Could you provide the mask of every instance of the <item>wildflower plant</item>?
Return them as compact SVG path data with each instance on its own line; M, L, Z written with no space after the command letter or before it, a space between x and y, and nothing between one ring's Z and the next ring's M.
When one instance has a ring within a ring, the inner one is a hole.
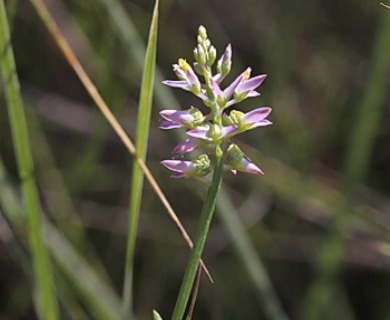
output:
M232 62L232 49L229 43L221 57L217 61L217 51L208 38L206 29L200 25L198 32L197 45L193 51L195 61L192 67L185 59L179 59L177 64L172 65L178 80L167 80L162 83L173 88L179 88L190 92L199 98L209 111L205 116L199 109L192 106L186 110L164 110L160 112L161 120L159 128L166 130L182 128L186 130L187 139L180 143L172 150L175 155L184 155L196 150L199 155L189 160L165 160L161 162L165 167L174 172L172 178L195 178L202 179L210 174L215 168L217 158L223 158L223 168L234 173L240 171L255 174L263 174L262 170L251 161L231 139L239 134L258 127L267 126L272 124L267 118L271 111L270 107L260 107L246 113L236 110L231 110L234 105L248 98L260 96L256 89L265 81L266 75L262 74L251 77L251 68L248 68L243 72L229 85L222 89L222 83L231 70ZM215 65L216 73L212 72Z
M209 39L205 27L200 26L198 30L197 44L193 52L195 62L191 65L184 59L179 59L177 64L173 64L173 70L179 80L166 80L162 83L173 88L178 88L190 92L199 98L209 112L205 114L198 108L191 106L185 110L164 110L160 112L161 120L159 127L164 130L177 129L182 129L186 131L187 138L176 146L172 151L176 158L162 161L161 164L173 172L172 178L195 178L208 182L209 186L196 234L194 244L176 303L172 318L174 320L182 320L184 315L195 278L200 259L207 236L215 206L217 194L221 184L223 171L229 171L235 174L239 171L254 174L263 174L262 170L248 158L236 143L232 142L232 138L244 132L260 127L268 126L272 124L267 118L271 111L270 107L260 107L246 113L231 108L246 99L261 96L256 90L264 81L267 75L263 74L251 77L251 68L247 68L228 85L223 87L223 82L230 72L232 67L232 46L228 44L223 54L217 60L217 51ZM186 156L188 160L176 160L177 156L182 157Z

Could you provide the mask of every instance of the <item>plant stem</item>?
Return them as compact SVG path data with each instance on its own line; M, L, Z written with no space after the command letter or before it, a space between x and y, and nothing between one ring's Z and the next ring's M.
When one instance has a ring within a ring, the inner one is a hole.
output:
M28 228L28 232L35 282L37 289L38 301L37 308L39 319L52 320L58 319L58 309L56 297L54 290L53 279L49 256L44 241L38 193L34 176L34 168L26 121L15 64L11 43L9 30L4 1L0 0L0 68L2 72L7 101L8 111L16 159L21 183L21 187Z
M178 296L172 318L174 320L182 320L184 315L189 298L193 285L196 276L197 270L203 250L215 208L217 196L222 181L223 163L223 155L217 157L217 161L212 181L209 187L205 201L200 218L198 227L196 233L193 249L192 249L187 267Z

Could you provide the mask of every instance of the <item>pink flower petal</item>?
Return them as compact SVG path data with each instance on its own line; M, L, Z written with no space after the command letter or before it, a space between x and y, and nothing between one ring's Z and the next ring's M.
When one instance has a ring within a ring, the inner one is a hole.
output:
M244 158L243 158L240 164L240 169L241 171L253 174L264 174L262 170L253 163L250 161Z
M198 127L198 128L191 130L190 130L185 133L191 137L206 140L211 141L209 140L213 140L211 138L207 136L208 130L209 132L209 127Z
M166 80L162 81L163 84L171 87L176 88L180 88L185 90L189 90L189 89L187 81L181 80Z
M160 123L159 128L165 130L180 128L184 127L179 123L175 123L171 121L167 120L162 120Z
M268 107L262 107L253 110L245 114L243 118L243 121L248 124L251 123L255 123L263 120L271 113L272 109Z
M177 160L164 160L160 163L170 170L177 172L184 173L194 169L194 165L191 161Z
M244 74L244 72L237 77L236 78L226 89L225 87L224 93L225 97L227 100L231 97L238 86L241 82L243 78Z
M249 79L245 81L241 82L237 88L236 92L239 93L245 92L249 92L255 89L260 86L267 76L266 74L263 74L256 76Z
M173 153L180 154L182 154L193 151L198 145L200 141L197 139L193 138L189 138L184 141L180 143L173 149Z

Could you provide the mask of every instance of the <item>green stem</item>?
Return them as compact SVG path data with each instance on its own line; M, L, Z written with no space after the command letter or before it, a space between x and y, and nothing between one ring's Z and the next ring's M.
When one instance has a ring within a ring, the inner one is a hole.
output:
M217 158L215 170L211 184L208 190L196 233L193 249L192 249L187 267L181 286L173 313L172 320L182 320L184 315L189 298L193 285L196 276L197 270L206 240L209 229L215 208L217 196L222 181L223 165L223 157L222 155Z
M34 169L26 122L19 86L14 58L11 45L10 36L4 1L0 0L0 67L4 82L8 108L8 111L18 170L21 181L21 187L28 226L28 229L34 274L37 288L38 300L38 311L40 319L49 320L53 320L58 319L58 307L54 290L53 279L49 256L44 242L38 193L34 176Z

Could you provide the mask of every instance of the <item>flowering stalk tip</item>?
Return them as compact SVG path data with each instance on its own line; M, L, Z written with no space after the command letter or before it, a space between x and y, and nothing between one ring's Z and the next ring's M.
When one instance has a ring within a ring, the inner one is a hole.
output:
M227 115L226 109L246 99L261 96L257 90L266 78L266 74L251 76L252 69L248 67L227 86L222 86L222 83L231 70L232 64L232 44L227 45L222 55L217 60L217 51L208 37L206 28L201 25L198 29L197 44L193 51L194 61L192 65L184 59L179 59L177 64L173 64L173 70L179 80L165 80L162 84L191 92L201 100L205 107L209 109L209 114L203 114L199 109L192 106L186 110L164 110L160 112L161 120L159 127L164 130L181 128L185 130L188 138L174 148L173 153L183 155L196 150L201 155L192 160L165 160L161 162L165 167L174 172L173 178L202 178L212 172L215 165L216 158L223 157L224 168L234 173L238 171L254 174L263 174L262 170L251 161L236 144L231 142L231 138L246 131L273 124L267 118L271 111L270 107L260 107L245 113L238 110L231 110Z

